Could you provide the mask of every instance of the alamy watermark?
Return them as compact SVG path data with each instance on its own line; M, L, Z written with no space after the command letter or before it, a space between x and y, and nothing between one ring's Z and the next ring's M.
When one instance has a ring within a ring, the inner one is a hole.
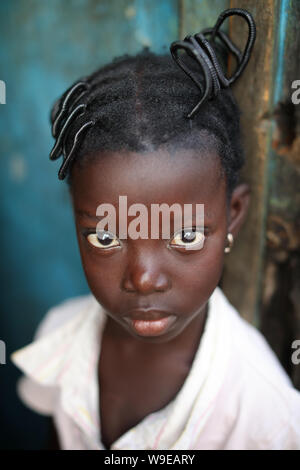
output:
M292 349L294 349L296 350L292 353L291 360L294 365L299 365L300 363L300 340L294 340L291 346Z
M0 80L0 104L6 104L6 85L4 81L2 80Z
M199 232L204 233L204 204L194 204L194 212L193 209L193 204L184 204L183 210L179 203L175 203L170 206L166 203L158 204L152 203L150 207L150 214L147 206L141 203L137 203L131 204L128 208L127 201L127 196L119 195L118 215L119 223L119 239L127 239L128 237L134 240L140 239L159 239L161 225L161 237L164 239L170 239L172 233L189 230L195 227ZM97 223L96 230L97 234L108 231L112 234L116 234L117 217L115 205L108 203L102 203L97 207L96 214L97 217L104 217ZM198 245L192 245L188 249L199 249ZM128 217L135 217L133 218L128 225ZM150 218L150 234L149 231L149 216ZM173 215L173 224L171 220Z
M294 105L298 105L300 102L300 80L294 80L291 85L292 89L296 89L295 90L292 94L291 98L292 102Z
M6 364L6 346L4 341L2 340L0 340L0 365Z

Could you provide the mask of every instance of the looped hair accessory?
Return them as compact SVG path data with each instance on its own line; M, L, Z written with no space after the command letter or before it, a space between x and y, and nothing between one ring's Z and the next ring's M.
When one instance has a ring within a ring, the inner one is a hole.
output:
M173 42L170 47L170 51L174 60L181 69L190 77L200 90L202 96L200 100L197 104L187 116L188 119L192 119L203 103L219 94L221 88L227 88L237 80L245 68L250 58L256 37L256 28L254 20L252 16L247 10L236 8L232 8L224 11L220 14L214 27L205 29L193 36L188 34L183 41ZM248 37L246 45L242 53L240 50L220 28L226 18L237 15L241 17L248 23ZM229 53L232 53L235 57L237 62L237 66L235 71L231 77L227 78L223 71L213 47L217 36ZM182 60L179 55L179 49L182 49L201 66L204 76L204 84L200 82L196 75Z
M52 127L52 135L56 140L56 141L50 153L50 160L56 160L63 153L63 162L59 170L58 175L59 179L64 179L66 175L68 167L75 156L75 151L80 141L80 137L86 129L94 125L96 123L92 120L84 123L76 133L74 137L71 149L67 154L66 149L66 141L71 124L80 116L84 115L86 108L86 104L80 104L75 107L76 103L90 90L90 84L85 79L81 79L70 87L65 93L62 98L55 103L52 109L51 115Z

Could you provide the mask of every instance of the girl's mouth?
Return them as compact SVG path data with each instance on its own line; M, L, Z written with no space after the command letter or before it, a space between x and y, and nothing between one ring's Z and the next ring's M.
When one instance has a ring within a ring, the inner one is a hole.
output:
M126 316L124 318L129 325L138 335L143 336L158 336L165 333L174 323L176 320L176 316L162 312L160 316L157 312L153 313L154 317L151 318L151 314L153 312L147 312L150 316L150 318L148 314L146 318L145 312L141 311L139 316L136 312L134 315Z

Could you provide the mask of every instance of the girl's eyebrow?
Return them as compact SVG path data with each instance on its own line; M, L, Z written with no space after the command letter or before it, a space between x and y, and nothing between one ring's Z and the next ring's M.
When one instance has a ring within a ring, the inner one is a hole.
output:
M100 219L100 217L98 217L95 215L93 215L88 212L84 210L78 209L76 209L75 212L79 216L88 218L98 222Z

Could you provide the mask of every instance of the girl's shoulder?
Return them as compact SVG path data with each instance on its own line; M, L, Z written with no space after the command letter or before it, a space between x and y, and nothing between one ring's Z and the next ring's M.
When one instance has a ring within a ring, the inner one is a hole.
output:
M11 361L24 373L17 381L17 394L26 406L39 413L45 415L54 415L59 407L58 403L60 394L58 379L59 375L62 371L69 352L74 344L74 339L82 327L87 317L89 317L92 323L94 317L93 313L96 309L101 311L97 302L93 295L89 294L67 299L52 307L48 310L38 325L31 343L13 352L10 357ZM92 316L86 315L90 312Z
M53 332L57 328L65 324L83 310L89 307L89 305L96 301L92 294L87 294L66 299L50 308L46 313L38 325L35 331L34 336L34 341L40 338Z

